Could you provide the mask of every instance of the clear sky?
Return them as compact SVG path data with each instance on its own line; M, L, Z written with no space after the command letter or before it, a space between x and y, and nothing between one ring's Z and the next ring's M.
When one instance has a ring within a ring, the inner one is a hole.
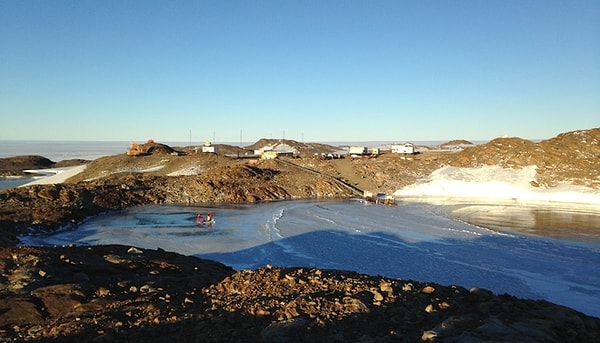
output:
M81 140L145 140L150 137L158 141L192 141L249 142L264 138L283 138L309 142L362 141L487 140L506 135L532 139L547 139L562 132L600 127L600 1L509 0L487 1L350 1L278 1L34 1L0 0L0 139Z

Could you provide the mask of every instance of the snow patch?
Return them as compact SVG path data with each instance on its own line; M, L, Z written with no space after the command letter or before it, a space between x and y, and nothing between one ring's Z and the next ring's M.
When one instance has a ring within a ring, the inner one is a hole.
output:
M554 187L549 188L533 187L530 182L536 180L536 166L528 166L521 169L504 168L497 166L487 166L475 168L462 168L447 166L436 170L427 178L396 191L393 196L407 200L427 201L432 198L463 199L475 200L480 199L485 200L531 202L579 203L583 204L600 205L600 191L586 187L562 183Z
M20 186L18 187L25 187L33 185L39 185L54 184L61 183L67 180L67 179L80 173L86 169L87 165L81 165L77 166L58 168L43 169L37 170L28 170L27 172L35 173L43 175L49 175L37 179L33 181Z
M196 167L190 167L188 168L184 168L167 174L167 176L190 176L199 175L201 172L200 168Z

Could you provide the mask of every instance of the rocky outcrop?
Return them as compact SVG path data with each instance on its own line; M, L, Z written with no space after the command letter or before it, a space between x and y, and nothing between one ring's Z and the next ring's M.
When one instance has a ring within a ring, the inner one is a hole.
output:
M166 340L176 332L195 320L196 315L206 310L202 289L215 283L233 273L232 269L219 263L157 250L148 250L119 246L98 246L93 247L53 248L48 249L24 247L0 249L0 274L2 278L0 285L0 342L25 341L42 341L56 339L60 341L138 341Z
M34 155L24 155L22 156L18 156L7 158L0 158L0 175L5 176L21 176L26 174L22 170L32 169L36 169L51 168L56 163L45 157Z
M58 162L55 162L45 157L36 155L24 155L22 156L18 156L6 158L0 158L0 176L25 176L29 174L23 171L26 170L30 170L52 168L58 168L82 165L89 161L78 159L63 160Z
M121 246L34 248L29 247L0 249L0 331L0 342L29 341L162 342L166 341L231 342L383 342L391 341L418 342L506 341L511 342L591 342L600 337L600 320L548 302L518 299L508 295L495 295L484 289L467 290L460 287L358 274L353 272L307 268L278 268L269 266L255 270L234 271L219 263L157 250L150 250Z
M561 182L595 188L600 188L600 128L595 129L575 131L561 134L554 138L535 143L526 139L512 137L508 138L497 138L485 144L465 149L459 153L451 160L450 165L458 167L476 167L484 165L497 165L508 168L520 168L532 165L537 166L537 185L551 188Z

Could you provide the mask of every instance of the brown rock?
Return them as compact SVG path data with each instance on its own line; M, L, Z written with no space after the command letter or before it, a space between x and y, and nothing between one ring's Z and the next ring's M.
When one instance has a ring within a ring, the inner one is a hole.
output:
M15 296L17 297L3 298L0 302L0 328L10 328L16 325L21 325L25 323L33 325L41 323L43 319L42 315L39 311L35 303L31 298L24 296Z
M487 340L512 341L521 336L533 341L591 341L600 334L600 320L557 305L542 301L522 300L508 296L496 296L483 290L468 291L456 286L446 287L435 284L370 276L344 271L271 267L236 272L218 263L166 252L119 246L36 248L29 247L0 249L0 275L12 274L17 260L21 267L20 275L28 275L27 289L9 285L19 280L12 278L0 293L0 342L38 338L69 340L163 341L168 340L195 341L376 341L438 341ZM73 276L84 271L88 278L75 283ZM35 270L46 270L51 277L41 277ZM486 295L475 302L471 298L480 294ZM432 290L427 294L412 290ZM150 273L159 267L161 273ZM292 288L289 280L296 280Z
M427 285L421 289L421 293L426 294L433 294L431 293L435 292L435 288L429 285Z
M31 293L32 296L40 300L44 306L44 311L48 312L51 316L65 316L72 312L75 308L80 306L82 302L86 301L84 294L77 284L60 284L56 285L52 285L35 289Z

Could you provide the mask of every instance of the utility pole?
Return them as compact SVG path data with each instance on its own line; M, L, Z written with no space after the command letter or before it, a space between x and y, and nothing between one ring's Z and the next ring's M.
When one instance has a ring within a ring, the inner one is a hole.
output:
M242 131L240 128L240 149L238 149L238 159L240 156L240 151L242 148Z

